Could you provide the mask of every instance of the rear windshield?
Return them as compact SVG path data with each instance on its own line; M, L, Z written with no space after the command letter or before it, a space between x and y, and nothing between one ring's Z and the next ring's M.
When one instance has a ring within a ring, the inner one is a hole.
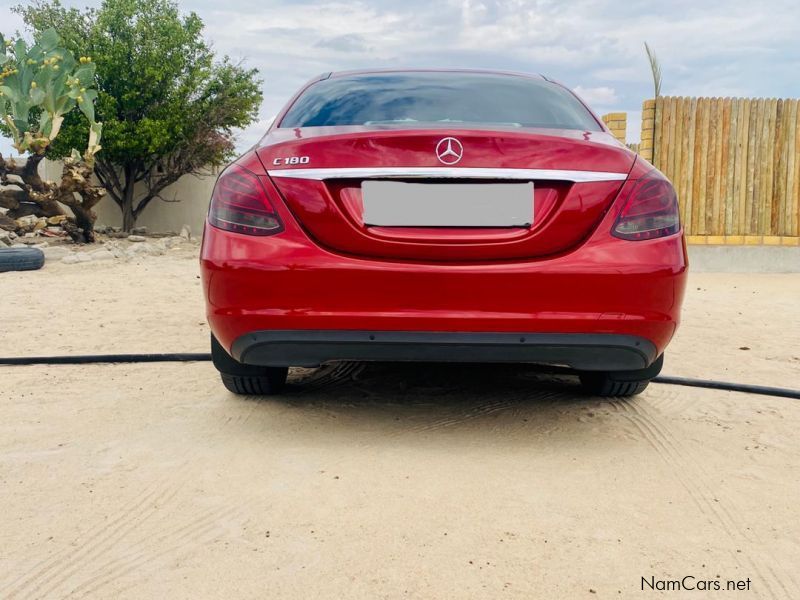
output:
M448 72L403 72L338 76L314 83L296 100L278 126L285 128L324 126L441 124L552 128L600 131L601 127L587 110L570 92L559 85L543 80L512 75Z

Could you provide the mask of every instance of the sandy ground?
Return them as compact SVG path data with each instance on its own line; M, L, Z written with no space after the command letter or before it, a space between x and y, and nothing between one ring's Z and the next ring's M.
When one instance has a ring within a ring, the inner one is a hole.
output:
M727 595L750 598L800 598L800 460L800 402L784 399L656 385L631 402L579 397L573 381L547 378L523 368L443 366L343 365L293 373L287 394L271 400L234 397L223 389L209 363L182 364L0 367L0 598L633 598L657 595L642 585L641 578L726 581L750 579L749 590ZM187 249L129 264L51 265L39 272L0 275L0 295L3 301L2 354L24 355L109 352L207 351L207 339L196 259ZM800 388L800 275L738 275L692 275L682 329L670 349L664 373ZM713 597L722 593L668 592L663 597Z

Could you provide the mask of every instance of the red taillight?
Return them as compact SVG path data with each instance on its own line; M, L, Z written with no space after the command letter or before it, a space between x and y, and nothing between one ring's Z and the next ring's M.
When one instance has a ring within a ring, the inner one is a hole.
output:
M265 187L256 175L245 169L233 164L220 176L215 185L209 209L208 220L210 224L221 229L249 235L271 235L282 231L282 224L278 215L267 195Z
M680 231L680 222L677 198L671 183L663 177L655 170L640 179L629 183L632 188L629 193L624 206L612 230L612 236L628 240L646 240L671 235Z

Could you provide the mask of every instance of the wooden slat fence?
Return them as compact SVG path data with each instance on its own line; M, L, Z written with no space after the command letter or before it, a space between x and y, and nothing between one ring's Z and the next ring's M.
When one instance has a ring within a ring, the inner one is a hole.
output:
M800 100L790 99L703 98L662 97L644 102L640 153L672 180L678 195L686 235L729 236L749 235L768 236L800 236Z

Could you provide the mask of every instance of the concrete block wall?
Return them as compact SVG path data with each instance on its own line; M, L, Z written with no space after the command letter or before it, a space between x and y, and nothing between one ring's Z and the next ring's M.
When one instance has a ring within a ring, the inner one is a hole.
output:
M643 102L642 109L641 137L639 147L639 154L646 160L653 162L655 112L656 112L656 103L655 99L650 99Z
M625 112L616 112L612 113L609 113L601 117L604 122L608 127L617 140L624 144L626 143L627 115Z
M164 190L162 194L163 199L156 199L151 202L137 221L136 226L146 226L150 232L161 233L170 231L178 233L184 225L188 225L193 235L201 235L212 191L219 171L211 168L208 173L197 176L193 175L186 175ZM122 212L110 197L106 196L93 208L97 216L97 224L105 226L122 226ZM40 175L46 179L59 180L63 167L60 161L44 160L40 166ZM138 192L144 194L143 186Z

